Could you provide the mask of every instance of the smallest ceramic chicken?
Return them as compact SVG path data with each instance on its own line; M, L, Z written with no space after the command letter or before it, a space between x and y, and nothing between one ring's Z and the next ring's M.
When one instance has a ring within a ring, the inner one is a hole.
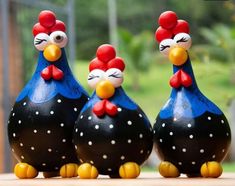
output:
M97 178L98 174L108 175L112 178L116 177L127 178L135 178L139 176L140 172L140 166L148 157L152 150L153 141L152 128L150 123L147 117L137 104L134 103L125 93L121 86L123 79L123 73L125 66L124 62L121 58L117 57L115 49L111 45L105 44L97 49L96 58L91 61L89 68L88 83L95 91L91 98L83 108L75 125L74 134L74 142L78 158L79 158L82 164L78 167L78 174L80 178Z

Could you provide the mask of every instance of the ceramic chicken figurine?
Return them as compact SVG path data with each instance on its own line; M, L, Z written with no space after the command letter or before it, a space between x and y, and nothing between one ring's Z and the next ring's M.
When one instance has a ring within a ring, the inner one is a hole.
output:
M222 168L220 163L227 154L231 139L231 134L228 122L222 111L218 107L202 94L198 87L194 76L188 51L191 45L191 38L189 34L189 26L187 22L183 20L178 20L177 16L173 11L168 11L161 14L158 21L160 25L156 32L156 39L159 43L159 51L168 57L173 64L173 75L170 80L170 85L172 89L170 97L158 115L154 127L154 146L162 162L160 163L159 170L160 174L165 177L179 177L181 172L189 177L201 176L204 177L219 177L222 173Z
M39 15L39 23L35 24L33 28L34 41L34 45L39 51L38 65L32 78L27 84L18 96L10 114L8 124L8 135L10 144L12 151L19 162L14 169L15 175L20 178L32 178L36 177L39 171L43 171L45 177L55 175L60 172L61 177L72 177L77 175L77 165L78 161L72 141L72 134L75 122L81 109L88 100L88 96L86 92L74 78L67 62L66 56L64 48L67 43L67 37L65 33L65 25L62 21L58 20L53 12L49 11L42 11Z
M91 98L83 108L75 125L74 134L74 142L78 157L82 163L78 169L78 175L82 178L96 178L100 174L109 175L112 179L113 177L130 178L136 178L140 172L140 166L148 157L151 152L153 143L152 134L152 128L147 117L137 104L134 103L125 93L121 86L123 79L123 73L125 66L124 62L121 57L116 57L115 49L111 45L105 44L99 47L96 54L97 58L93 59L90 64L89 69L88 83L95 91Z

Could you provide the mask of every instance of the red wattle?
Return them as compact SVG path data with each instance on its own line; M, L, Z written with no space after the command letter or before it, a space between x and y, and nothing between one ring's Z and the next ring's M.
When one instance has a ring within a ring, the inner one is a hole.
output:
M53 79L57 80L61 80L63 77L64 76L63 71L56 67L57 66L52 65L52 75Z
M181 72L180 70L177 72L171 77L170 82L169 82L171 87L175 88L179 88L181 84L180 78Z
M188 87L192 85L192 78L189 76L191 75L189 75L185 72L182 70L181 71L181 82L184 87Z
M97 116L101 116L104 115L105 111L105 106L106 100L103 100L98 102L94 105L93 109L93 113L97 115Z
M52 75L52 68L53 67L49 66L45 68L44 68L41 73L41 77L45 80L47 80L51 79Z
M108 101L106 101L105 107L105 111L106 111L108 115L113 116L115 116L117 114L118 110L117 111L117 106L112 103Z

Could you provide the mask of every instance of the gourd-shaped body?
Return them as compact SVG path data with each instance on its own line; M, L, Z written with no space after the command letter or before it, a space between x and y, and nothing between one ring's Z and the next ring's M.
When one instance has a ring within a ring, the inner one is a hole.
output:
M16 165L15 170L16 175L20 178L28 178L37 176L37 171L52 172L59 171L62 166L69 163L78 163L74 147L72 143L72 133L74 125L80 111L88 99L88 95L73 76L67 62L66 55L63 48L67 42L67 38L64 32L65 28L64 24L60 21L56 20L53 26L48 30L54 30L47 33L40 30L41 24L47 24L41 20L46 16L52 17L55 17L54 13L47 11L42 11L39 16L39 20L43 23L35 25L33 30L35 38L34 41L35 47L40 50L37 68L32 78L18 96L10 114L8 124L8 135L10 144L13 152L18 161L28 164L20 164ZM33 167L34 173L28 175L26 170L29 165ZM47 29L47 27L42 28Z
M90 73L88 79L88 84L97 89L96 90L81 112L75 125L74 138L75 147L77 150L77 154L83 164L79 167L78 172L80 178L96 178L98 173L108 175L111 177L134 178L139 175L139 167L148 157L151 152L153 143L152 138L152 129L148 119L144 113L125 93L121 86L123 79L124 62L121 58L115 57L115 51L112 46L107 44L99 47L97 51L97 57L90 63ZM93 170L96 169L96 173L92 172L84 176L84 172Z
M165 38L163 37L160 43L160 51L168 55L173 65L174 74L170 81L170 85L172 86L172 91L170 97L157 116L156 122L154 125L154 139L155 149L163 162L159 165L159 170L162 175L166 177L175 177L180 175L180 173L184 173L190 176L219 177L222 172L222 169L219 163L223 160L228 151L231 139L231 134L228 122L222 111L218 107L202 94L197 86L187 51L191 44L191 37L186 33L184 33L188 26L186 22L184 22L184 31L180 30L172 39ZM165 12L160 16L159 23L168 16L172 18L175 14L172 12ZM156 35L158 38L162 36L157 30ZM175 171L169 172L170 167ZM170 46L167 48L164 46Z

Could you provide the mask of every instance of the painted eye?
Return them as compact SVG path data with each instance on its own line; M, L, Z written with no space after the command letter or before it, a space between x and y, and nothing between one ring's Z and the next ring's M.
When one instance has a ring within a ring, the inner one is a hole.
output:
M105 78L111 82L115 88L120 87L123 81L123 75L122 71L116 68L112 68L108 70L107 70L105 74Z
M88 84L91 88L95 89L97 84L98 83L103 79L105 72L99 69L94 69L96 70L93 70L89 73L88 78Z
M50 39L49 35L48 35L44 33L40 33L36 35L34 39L34 46L35 46L37 50L42 51L43 51L48 44Z
M192 41L190 35L185 33L181 33L177 34L174 38L175 43L176 41L176 45L181 47L185 49L186 50L187 50L191 47Z
M159 48L160 51L163 55L168 56L171 46L172 47L175 45L175 41L171 39L167 39L163 40L161 43L160 41Z
M50 36L51 41L52 43L57 45L61 48L65 47L67 43L68 39L65 33L61 31L54 31L56 32L52 32Z

